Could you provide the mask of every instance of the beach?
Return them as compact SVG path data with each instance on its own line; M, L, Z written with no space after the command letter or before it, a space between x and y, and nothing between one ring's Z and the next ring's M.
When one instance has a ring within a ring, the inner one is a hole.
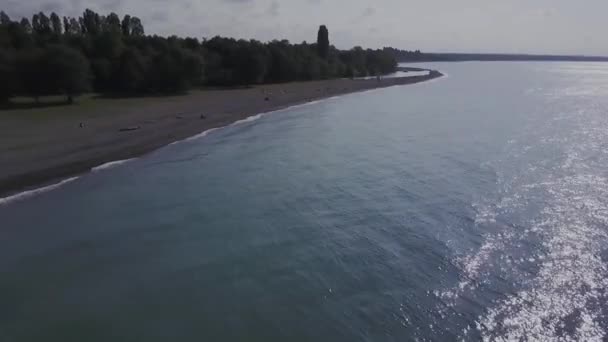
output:
M57 182L68 177L87 172L96 167L110 162L137 157L166 145L189 137L210 129L224 126L257 114L273 111L308 102L340 95L379 88L423 82L443 76L438 71L431 71L429 75L421 76L375 79L343 79L263 85L239 89L196 90L182 96L106 100L103 105L91 106L78 105L52 108L52 110L36 109L0 111L0 175L0 195L10 195L17 192Z

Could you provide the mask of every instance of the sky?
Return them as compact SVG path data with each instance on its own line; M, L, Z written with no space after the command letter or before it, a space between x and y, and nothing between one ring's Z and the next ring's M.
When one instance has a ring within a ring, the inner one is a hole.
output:
M274 39L287 39L293 42L315 41L318 25L325 24L329 27L331 43L341 49L357 46L376 48L387 46L411 50L418 49L429 52L480 52L608 55L608 0L367 0L109 0L1 0L0 7L14 19L41 11L47 12L56 11L59 15L78 16L87 8L103 13L115 12L121 16L127 13L141 18L148 34L191 36L200 38L218 35L266 41Z

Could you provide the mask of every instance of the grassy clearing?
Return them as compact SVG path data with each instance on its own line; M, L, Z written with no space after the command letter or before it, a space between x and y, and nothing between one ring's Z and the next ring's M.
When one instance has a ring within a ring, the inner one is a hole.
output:
M0 109L0 117L19 117L25 119L51 119L60 117L81 116L88 116L103 113L104 115L117 113L118 109L123 109L163 101L170 101L184 96L150 97L114 98L102 97L97 94L92 93L83 95L75 99L74 104L68 104L66 100L65 96L50 96L40 97L38 102L31 98L22 97L18 97L11 99L10 105Z

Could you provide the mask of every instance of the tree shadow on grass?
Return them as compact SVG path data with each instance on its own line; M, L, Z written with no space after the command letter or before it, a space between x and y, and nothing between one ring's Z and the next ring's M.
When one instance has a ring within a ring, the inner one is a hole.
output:
M255 87L252 85L238 85L234 86L215 86L195 87L188 90L178 91L164 92L160 92L122 93L124 92L116 93L101 93L94 96L91 98L98 99L118 99L141 98L162 98L171 97L186 96L190 94L194 91L226 91L238 89L249 89Z
M181 91L179 92L155 93L103 93L95 95L91 98L96 99L119 99L140 98L161 98L168 97L183 96L188 95L188 91Z
M68 101L64 100L60 101L40 102L31 101L33 102L16 102L0 103L0 111L19 110L37 109L55 107L70 105Z

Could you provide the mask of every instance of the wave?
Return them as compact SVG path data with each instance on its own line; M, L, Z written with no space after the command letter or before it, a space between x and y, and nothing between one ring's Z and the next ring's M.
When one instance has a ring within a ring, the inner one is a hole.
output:
M0 205L6 205L10 203L27 199L38 195L47 192L54 190L68 183L72 182L81 177L82 176L77 176L73 177L67 178L56 183L43 187L25 191L6 197L0 199ZM110 162L91 168L90 172L97 172L115 167L133 160L138 159L136 158L114 161Z
M201 138L206 136L212 132L219 129L220 128L211 128L193 136L180 140L174 142L169 144L168 146L176 144L182 142L194 140Z
M131 159L120 160L109 162L92 168L91 171L93 172L97 172L103 170L109 169L122 164L123 164L134 160L138 158L129 158Z
M250 122L255 121L259 119L264 115L269 113L271 112L267 112L265 113L261 113L256 115L250 116L244 119L238 120L232 123L230 126L233 126L241 124Z
M22 200L53 190L58 188L79 178L81 178L78 176L65 179L57 183L53 184L43 187L31 190L24 191L20 193L3 198L0 198L0 205L5 205L13 202Z

